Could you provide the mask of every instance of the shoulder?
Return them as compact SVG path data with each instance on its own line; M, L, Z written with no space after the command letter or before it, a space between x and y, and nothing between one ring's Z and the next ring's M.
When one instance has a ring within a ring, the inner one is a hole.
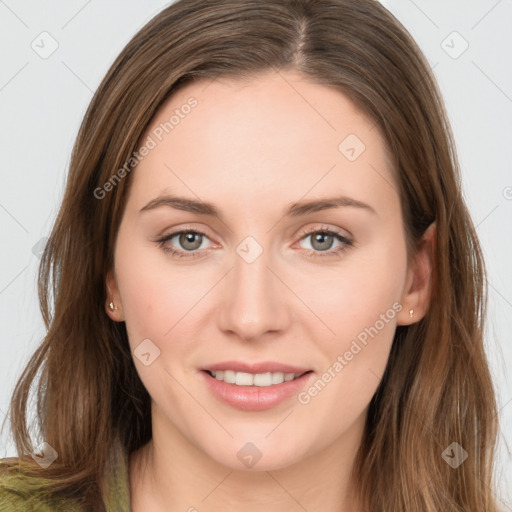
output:
M8 459L0 459L0 512L80 512L81 510L76 504L62 498L52 496L52 489L47 480L22 474L15 468L18 464L18 459L14 458Z

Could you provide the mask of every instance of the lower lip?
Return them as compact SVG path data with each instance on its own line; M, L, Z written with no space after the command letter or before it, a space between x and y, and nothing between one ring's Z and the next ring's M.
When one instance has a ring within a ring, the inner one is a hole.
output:
M260 411L269 409L276 406L300 392L312 376L314 372L309 372L293 380L269 386L240 386L215 379L215 378L205 371L200 371L207 385L212 393L219 399L225 403L240 410L253 411Z

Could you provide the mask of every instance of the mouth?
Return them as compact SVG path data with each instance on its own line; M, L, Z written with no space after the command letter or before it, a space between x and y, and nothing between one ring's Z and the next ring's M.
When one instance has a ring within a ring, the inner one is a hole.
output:
M277 385L298 379L304 375L313 372L310 370L300 373L288 372L276 372L254 373L245 372L230 370L215 370L217 371L203 370L211 377L219 381L238 386L248 386L267 387Z
M297 395L313 379L315 374L313 370L274 363L247 364L243 363L232 362L218 364L201 370L199 374L203 376L203 380L211 393L217 400L234 408L245 411L261 411L270 409L282 403L287 403L289 399Z

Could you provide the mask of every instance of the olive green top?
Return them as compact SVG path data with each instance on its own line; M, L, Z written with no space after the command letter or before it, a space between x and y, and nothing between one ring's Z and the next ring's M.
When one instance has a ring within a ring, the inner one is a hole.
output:
M40 491L42 479L22 475L17 473L2 471L2 462L0 458L0 512L83 512L85 509L74 501L44 497ZM123 449L120 444L116 444L111 450L110 466L107 470L105 503L107 512L130 512L130 502L128 465L128 455Z

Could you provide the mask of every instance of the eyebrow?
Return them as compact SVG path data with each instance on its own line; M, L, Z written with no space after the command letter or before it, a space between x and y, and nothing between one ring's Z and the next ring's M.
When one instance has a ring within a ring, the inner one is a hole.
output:
M284 215L288 217L298 217L325 210L341 207L351 207L365 210L376 215L376 212L370 205L358 200L344 196L333 197L316 200L299 201L288 205ZM164 195L154 199L141 208L140 212L150 211L164 206L187 212L211 216L222 220L223 217L219 209L211 203L170 195Z

